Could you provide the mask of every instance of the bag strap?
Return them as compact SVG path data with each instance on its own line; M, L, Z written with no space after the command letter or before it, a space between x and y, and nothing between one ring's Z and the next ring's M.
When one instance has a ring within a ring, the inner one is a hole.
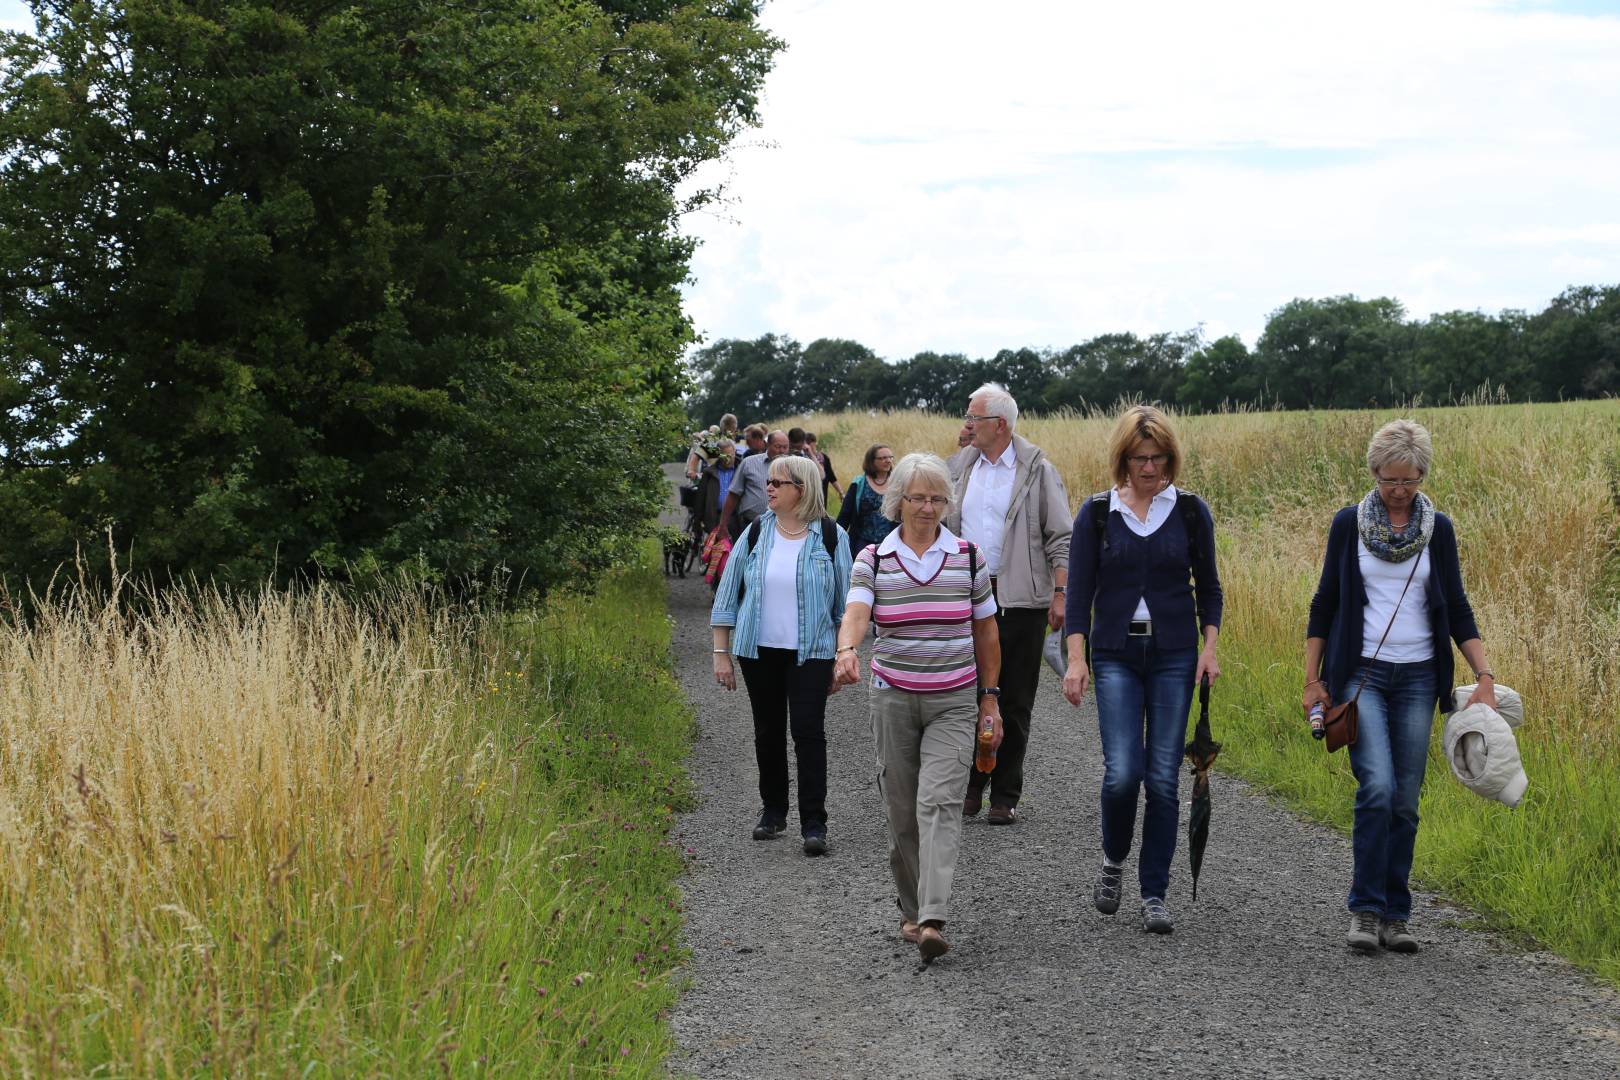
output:
M1401 604L1413 580L1423 553L1420 551L1413 559L1413 566L1406 583L1399 598L1384 632L1370 660L1375 661L1378 654L1392 629ZM1359 695L1364 686L1369 673L1364 673L1357 687L1356 693L1351 700L1354 702L1359 700Z

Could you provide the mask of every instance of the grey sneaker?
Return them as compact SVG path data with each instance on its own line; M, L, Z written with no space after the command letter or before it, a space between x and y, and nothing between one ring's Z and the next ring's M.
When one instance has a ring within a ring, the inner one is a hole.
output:
M1114 914L1117 910L1121 899L1122 891L1123 867L1105 865L1094 888L1094 902L1098 911L1107 915Z
M1377 912L1360 911L1353 912L1349 929L1346 935L1346 945L1352 949L1366 953L1375 952L1379 947L1380 917Z
M1384 948L1392 952L1403 953L1414 953L1419 951L1419 945L1415 937L1410 933L1407 921L1402 919L1383 921L1380 928L1380 941Z
M1142 899L1142 908L1143 929L1147 932L1158 934L1170 934L1173 930L1173 919L1162 898L1151 897Z

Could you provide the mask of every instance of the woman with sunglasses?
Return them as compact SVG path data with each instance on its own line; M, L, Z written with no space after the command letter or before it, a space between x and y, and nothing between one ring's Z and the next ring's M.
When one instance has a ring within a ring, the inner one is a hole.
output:
M1419 821L1418 808L1435 710L1451 710L1454 664L1450 642L1456 642L1478 683L1467 704L1496 705L1495 684L1462 581L1456 537L1451 522L1420 489L1433 461L1430 433L1413 421L1401 419L1385 424L1370 440L1366 458L1374 484L1359 503L1339 510L1331 525L1319 584L1311 603L1305 639L1303 708L1357 698L1359 736L1348 752L1358 785L1353 821L1353 874L1347 900L1351 920L1345 943L1356 951L1417 952L1419 945L1409 928L1411 897L1408 883Z
M771 840L785 830L788 813L787 733L791 731L797 764L799 814L804 854L819 857L827 848L825 704L831 691L835 641L850 581L851 557L847 534L825 514L819 466L805 457L782 456L771 460L766 478L767 511L739 534L717 589L711 615L715 679L728 690L737 689L733 655L741 667L752 711L762 811L752 835L755 840Z
M932 453L911 453L897 463L883 501L884 515L900 525L879 543L863 548L856 559L833 672L840 685L860 680L856 649L872 621L880 628L871 661L873 685L869 708L879 764L878 783L887 810L891 870L897 887L902 939L916 944L927 962L949 951L943 934L961 833L963 804L981 716L990 723L997 748L1002 739L999 693L1000 654L995 602L986 561L973 545L952 535L942 522L951 506L951 482L946 464Z
M1219 678L1216 645L1222 614L1222 592L1216 567L1213 519L1203 500L1174 486L1182 456L1177 435L1167 416L1151 406L1136 406L1122 413L1111 436L1109 450L1115 487L1087 498L1080 508L1071 536L1065 631L1068 661L1062 692L1078 707L1094 672L1104 769L1101 797L1102 867L1093 893L1096 910L1111 916L1118 910L1123 890L1124 862L1132 845L1139 793L1146 793L1138 867L1143 930L1166 935L1174 929L1166 898L1179 821L1178 782L1193 689L1202 678Z

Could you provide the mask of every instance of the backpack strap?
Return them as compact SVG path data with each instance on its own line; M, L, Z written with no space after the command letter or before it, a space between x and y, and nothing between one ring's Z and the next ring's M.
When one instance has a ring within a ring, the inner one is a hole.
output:
M747 530L747 538L750 551L753 551L757 547L760 534L760 519L756 518L749 526Z
M1106 544L1106 530L1109 512L1110 492L1105 490L1095 493L1088 497L1092 511L1092 524L1094 532L1095 548L1099 558Z
M1203 530L1203 524L1198 509L1198 498L1194 493L1178 488L1176 508L1181 517L1188 538L1189 552L1189 562L1196 567L1199 554L1199 543Z
M823 545L829 557L834 557L837 545L837 526L832 518L824 515L820 521Z
M964 538L959 538L959 552L964 551L968 554L970 574L970 599L973 586L977 576L977 546L972 542Z

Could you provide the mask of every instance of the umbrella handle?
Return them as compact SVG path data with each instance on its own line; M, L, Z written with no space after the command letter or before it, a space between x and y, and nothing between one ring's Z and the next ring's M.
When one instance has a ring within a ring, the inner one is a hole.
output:
M1199 698L1201 706L1207 707L1209 702L1210 688L1209 674L1206 671L1201 678L1199 690Z

